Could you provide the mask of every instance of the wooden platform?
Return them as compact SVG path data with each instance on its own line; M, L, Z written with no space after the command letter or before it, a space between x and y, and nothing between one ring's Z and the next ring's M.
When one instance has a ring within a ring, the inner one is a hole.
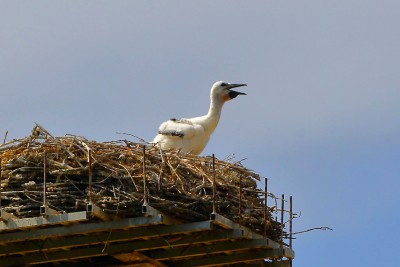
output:
M86 212L74 212L65 214L45 215L36 218L16 219L4 213L4 217L0 221L0 266L17 266L26 265L49 266L57 265L68 266L178 266L186 267L197 266L256 266L289 267L294 256L294 251L287 247L255 233L244 227L237 224L218 214L212 214L210 220L186 223L181 222L171 219L149 206L146 206L142 217L118 219L111 219L95 213L96 209Z

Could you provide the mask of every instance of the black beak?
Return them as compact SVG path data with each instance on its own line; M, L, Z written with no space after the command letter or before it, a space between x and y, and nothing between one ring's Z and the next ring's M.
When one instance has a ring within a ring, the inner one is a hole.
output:
M230 84L228 87L230 91L229 93L229 97L232 99L237 97L239 95L246 95L246 93L238 92L239 91L230 90L233 88L245 86L248 86L245 84Z
M228 84L228 89L230 89L238 87L247 86L247 84Z

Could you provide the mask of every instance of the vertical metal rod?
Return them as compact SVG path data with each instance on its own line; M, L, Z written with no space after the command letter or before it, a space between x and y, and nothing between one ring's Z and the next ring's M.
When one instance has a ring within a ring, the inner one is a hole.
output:
M43 156L43 206L47 206L47 201L46 197L47 191L47 172L46 155L46 151L44 151Z
M264 208L263 212L264 218L263 216L264 220L264 224L266 222L267 216L267 206L268 190L267 192L268 186L268 182L267 178L263 178L265 179L264 192Z
M293 211L292 207L293 203L292 196L290 196L290 217L289 226L290 230L289 228L290 233L289 236L290 240L289 243L289 247L292 248L292 239L293 231L292 227L293 227L292 223L293 217Z
M213 214L217 213L216 212L216 181L215 164L215 156L216 155L212 154L212 160L213 176Z
M88 189L89 202L91 205L92 201L92 181L93 177L92 164L92 151L89 147L88 154L88 161L89 179L89 191Z
M267 226L267 210L268 204L267 200L268 196L268 180L265 176L264 193L264 208L263 212L264 228L264 236L266 236L267 232L267 227L270 225L268 224ZM269 215L268 217L268 222L269 220Z
M283 247L283 239L284 223L284 206L285 198L284 194L282 194L281 211L281 247Z
M241 220L242 201L242 177L240 174L239 179L239 209L238 213L239 219L239 224Z
M1 204L2 190L1 186L2 178L2 159L0 156L0 212L2 207Z
M147 189L146 172L146 163L145 165L146 157L146 147L147 146L143 145L143 179L144 201L143 206L147 206L148 204L148 196Z

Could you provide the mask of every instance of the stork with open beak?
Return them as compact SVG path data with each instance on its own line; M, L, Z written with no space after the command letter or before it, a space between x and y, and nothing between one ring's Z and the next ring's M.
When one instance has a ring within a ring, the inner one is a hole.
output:
M187 119L171 119L161 124L157 135L152 142L159 146L163 150L167 150L171 149L178 150L182 153L199 154L204 150L211 136L218 124L224 103L235 98L240 95L246 95L245 93L239 92L231 89L239 87L246 86L246 84L233 84L221 81L220 81L213 84L210 94L210 107L208 113L203 116Z

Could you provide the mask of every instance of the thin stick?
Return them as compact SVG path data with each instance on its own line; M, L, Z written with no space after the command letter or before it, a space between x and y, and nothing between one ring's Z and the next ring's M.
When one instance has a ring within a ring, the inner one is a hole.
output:
M8 130L7 130L4 137L3 142L3 146L5 144L8 133Z
M144 197L144 201L143 206L147 206L148 204L148 195L147 190L146 173L146 163L145 165L146 157L146 147L147 146L143 145L143 183Z
M333 231L333 229L329 227L323 226L325 227L318 227L305 230L297 232L292 233L293 235L300 234L316 230L328 230Z
M137 138L140 142L148 144L150 143L145 140L135 135L127 133L115 132L118 134L125 135L127 135Z
M216 212L216 181L215 164L215 156L213 153L212 157L212 161L213 175L213 214L217 213Z

